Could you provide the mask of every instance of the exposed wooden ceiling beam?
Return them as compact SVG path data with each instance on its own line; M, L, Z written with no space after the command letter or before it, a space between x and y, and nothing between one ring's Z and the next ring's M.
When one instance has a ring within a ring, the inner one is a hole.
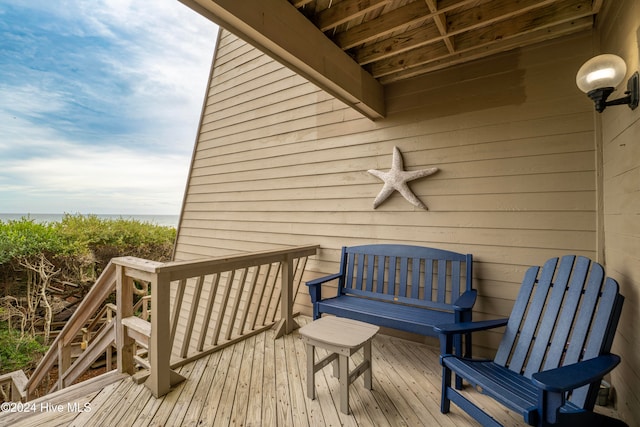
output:
M288 2L281 0L179 0L189 7L258 48L371 119L383 118L385 114L384 87L361 67L349 56L333 43L294 7Z
M425 0L428 6L431 13L434 14L433 18L434 22L440 33L443 38L443 40L449 51L451 54L455 51L453 43L452 38L448 36L447 22L446 17L444 12L439 12L436 3L437 0Z

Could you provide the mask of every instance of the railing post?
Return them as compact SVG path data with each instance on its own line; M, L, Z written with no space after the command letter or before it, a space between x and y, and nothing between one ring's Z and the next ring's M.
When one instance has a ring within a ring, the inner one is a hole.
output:
M295 329L299 328L299 325L293 320L293 278L294 274L293 265L293 258L291 254L286 254L282 260L281 277L281 319L279 324L277 327L276 338L289 334Z
M133 283L131 279L125 276L125 271L124 267L120 265L116 265L116 303L117 307L116 316L116 335L117 357L117 368L120 373L134 374L134 361L135 341L126 334L126 328L122 322L123 319L133 315Z
M160 273L156 274L151 284L151 336L149 346L150 375L145 384L156 398L167 394L173 386L186 379L170 369L170 363L172 348L172 343L170 339L170 281L168 275Z
M58 341L58 383L57 387L59 391L65 387L64 380L63 381L65 373L71 365L71 345L64 346L63 341Z

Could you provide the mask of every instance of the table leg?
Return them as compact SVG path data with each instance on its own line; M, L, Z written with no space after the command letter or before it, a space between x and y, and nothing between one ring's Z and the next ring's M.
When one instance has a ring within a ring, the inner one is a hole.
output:
M371 339L365 343L364 348L364 359L366 364L368 361L368 366L364 374L364 382L365 388L372 390L372 360Z
M315 363L314 358L315 348L312 344L307 344L307 397L313 400L315 397Z
M349 357L344 355L339 355L339 365L340 375L339 379L340 389L340 407L341 411L345 414L349 414Z

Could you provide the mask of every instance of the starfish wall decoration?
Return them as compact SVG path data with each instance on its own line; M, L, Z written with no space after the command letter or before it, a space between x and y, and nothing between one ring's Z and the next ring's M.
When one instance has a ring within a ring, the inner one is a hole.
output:
M384 172L377 170L368 170L369 173L375 176L384 182L384 186L374 201L373 208L375 209L391 195L396 190L408 201L417 207L427 210L427 207L416 197L408 186L408 182L419 178L431 175L438 171L437 167L413 171L404 171L403 161L402 156L398 148L394 146L392 163L392 167L388 172Z

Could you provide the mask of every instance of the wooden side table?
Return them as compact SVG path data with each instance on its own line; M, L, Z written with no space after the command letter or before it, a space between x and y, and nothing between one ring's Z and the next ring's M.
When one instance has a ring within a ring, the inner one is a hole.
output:
M363 374L365 387L371 390L372 386L371 339L377 334L379 327L366 323L350 319L337 317L323 317L306 325L299 330L300 335L307 345L307 394L310 399L315 399L315 373L333 361L334 376L339 377L340 389L340 411L349 414L349 385L358 377ZM349 373L349 357L361 348L364 349L364 361ZM315 363L315 346L325 349L331 353L321 360Z

